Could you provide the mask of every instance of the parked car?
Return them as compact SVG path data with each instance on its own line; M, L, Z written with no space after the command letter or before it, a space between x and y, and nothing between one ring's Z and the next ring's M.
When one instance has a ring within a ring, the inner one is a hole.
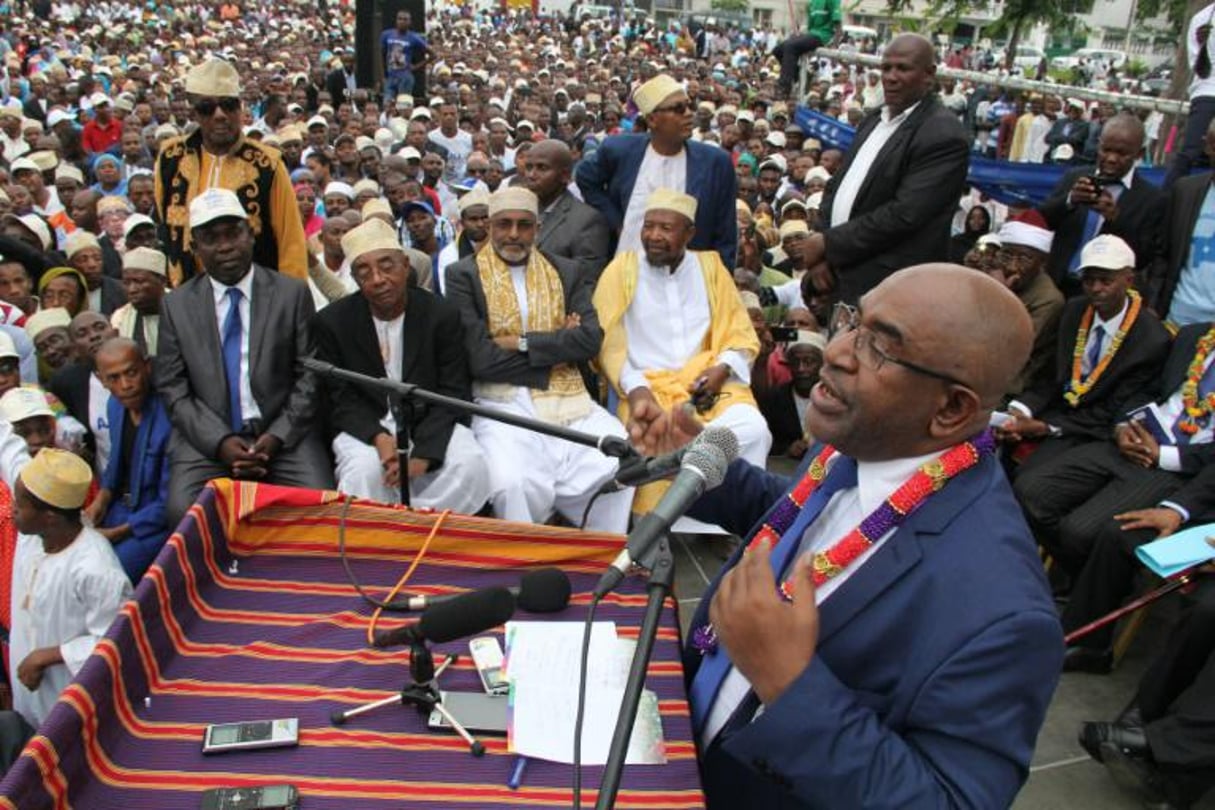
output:
M1016 55L1014 58L1014 65L1022 70L1023 73L1028 73L1037 70L1045 56L1043 49L1026 45L1018 45Z
M1128 59L1125 52L1120 50L1097 48L1081 48L1069 55L1054 57L1050 63L1051 69L1070 70L1080 65L1081 61L1090 65L1096 62L1105 64L1109 67L1121 69Z

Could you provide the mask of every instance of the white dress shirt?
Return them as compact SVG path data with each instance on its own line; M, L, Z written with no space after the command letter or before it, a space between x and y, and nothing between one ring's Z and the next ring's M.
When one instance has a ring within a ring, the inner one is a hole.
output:
M251 363L250 348L251 302L254 271L251 267L249 272L234 286L242 292L240 303L240 311L242 334L241 343L240 375L240 398L242 423L261 418L261 413L251 388ZM212 277L208 279L212 285L216 314L216 320L219 333L222 364L222 348L223 328L230 307L228 295L229 288Z
M382 361L384 365L387 378L398 383L402 381L403 350L403 325L404 313L391 321L385 321L372 317ZM396 425L390 399L387 413L380 423L391 435L396 436Z
M831 215L831 226L836 227L849 221L856 198L874 162L885 145L918 106L918 102L896 116L891 117L889 107L883 107L880 120L859 148L852 162L841 179L835 193Z
M1172 430L1184 410L1182 392L1184 382L1177 388L1166 401L1158 405L1165 429ZM1182 469L1178 447L1174 445L1162 445L1159 449L1158 468L1177 473ZM1189 437L1189 444L1199 444L1210 443L1215 437L1215 430L1212 426L1213 418L1206 423L1200 426L1197 432ZM1204 365L1204 374L1215 360L1215 351L1207 355Z
M651 266L642 252L638 254L639 270L636 289L622 320L627 337L628 354L620 374L620 385L626 394L636 388L649 386L644 370L680 370L694 356L704 349L712 318L703 271L696 255L689 251L672 273L668 268ZM717 362L726 364L735 378L744 384L750 385L750 360L743 352L728 350L718 355Z
M797 556L824 550L843 538L914 474L919 465L937 457L939 452L919 457L878 462L858 462L856 487L836 492L820 514L803 535ZM716 737L752 688L749 682L736 668L731 667L710 710L701 742L706 746ZM883 535L839 575L826 581L815 589L816 604L820 605L849 580L897 531L897 527ZM829 462L828 471L840 457L838 453Z
M685 192L687 183L687 149L682 149L677 155L665 156L658 153L648 144L624 215L617 253L629 251L643 252L641 232L647 202L652 191L662 188Z

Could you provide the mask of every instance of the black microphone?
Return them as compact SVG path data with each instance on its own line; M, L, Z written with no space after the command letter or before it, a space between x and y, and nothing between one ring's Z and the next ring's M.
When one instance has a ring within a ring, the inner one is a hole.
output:
M374 640L374 646L383 647L427 641L441 643L474 635L498 626L510 619L514 612L516 604L515 596L506 587L495 587L470 592L454 598L423 613L418 622L396 629L377 634Z
M548 613L561 611L569 604L571 586L568 576L558 568L543 568L528 572L522 577L519 584L508 589L515 598L517 607L531 613ZM421 611L447 604L468 594L433 596L412 596L407 599L389 603L387 609L402 611Z
M600 599L616 587L635 560L645 556L653 545L692 504L704 492L721 484L724 479L727 468L739 452L738 440L731 431L725 430L734 442L720 441L712 437L703 441L699 437L689 445L683 459L680 471L653 511L640 518L628 536L626 546L603 575L594 591L595 598Z
M738 440L731 430L725 427L710 425L690 444L675 451L660 456L637 460L631 463L621 464L615 477L600 487L599 494L610 494L634 486L638 486L671 477L679 472L685 453L698 442L718 445L731 458L737 455ZM734 447L733 453L728 449Z

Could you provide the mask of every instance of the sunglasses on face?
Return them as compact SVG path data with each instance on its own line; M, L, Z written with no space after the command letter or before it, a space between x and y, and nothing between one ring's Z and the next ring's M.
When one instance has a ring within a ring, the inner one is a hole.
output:
M655 108L654 113L669 113L677 115L683 115L693 108L690 102L678 102L671 105Z
M201 117L209 117L214 114L217 108L222 109L225 113L230 114L238 112L241 106L240 99L232 97L223 97L225 98L215 99L209 98L200 100L194 104L194 109Z

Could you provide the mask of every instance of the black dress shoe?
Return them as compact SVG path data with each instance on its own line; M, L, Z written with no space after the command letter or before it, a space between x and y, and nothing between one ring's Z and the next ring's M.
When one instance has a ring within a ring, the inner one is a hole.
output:
M1067 648L1062 666L1062 672L1081 672L1093 674L1108 674L1112 671L1113 657L1112 651L1073 646Z
M1168 785L1152 761L1150 749L1145 747L1142 755L1130 751L1113 742L1105 742L1100 746L1103 762L1114 781L1125 789L1139 793L1147 810L1187 810L1191 806L1187 803L1181 803L1169 796Z
M1097 762L1105 762L1105 746L1113 746L1134 758L1144 760L1150 758L1150 750L1142 728L1135 728L1107 722L1087 722L1082 725L1078 738L1079 744Z

